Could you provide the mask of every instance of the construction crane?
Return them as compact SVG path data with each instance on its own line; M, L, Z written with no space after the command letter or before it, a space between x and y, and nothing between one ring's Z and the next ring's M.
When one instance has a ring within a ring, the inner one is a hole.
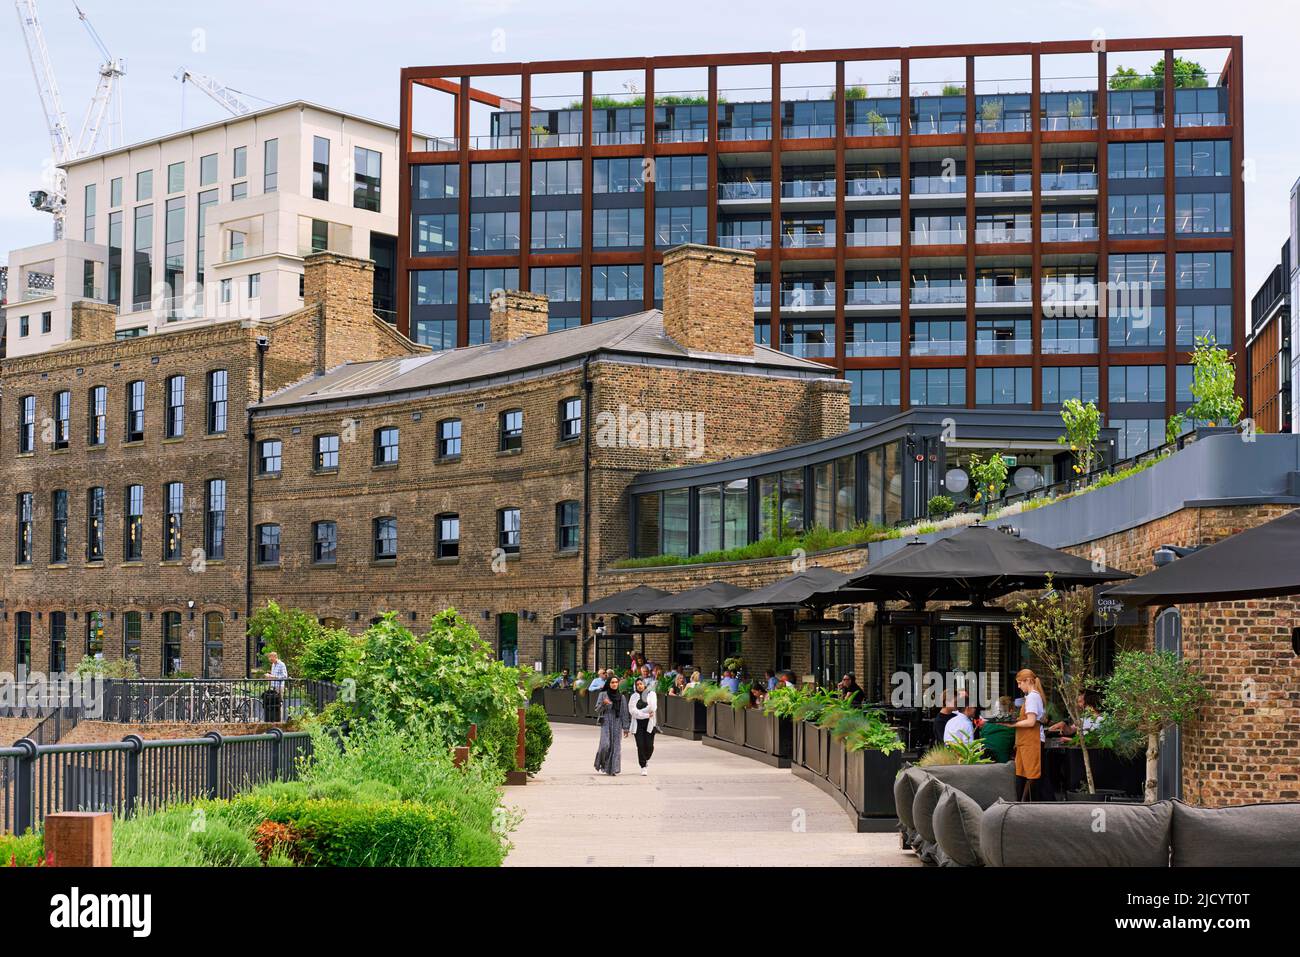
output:
M182 67L173 75L180 81L182 90L182 127L184 127L184 87L187 82L193 85L234 116L241 116L253 112L254 108L241 99L234 90L225 86L210 76L190 71Z
M73 141L39 17L35 0L16 0L16 8L52 145L52 168L49 178L49 188L29 191L29 200L33 208L53 214L55 239L62 238L66 205L66 173L63 168L70 160L93 152L98 146L105 118L115 114L117 135L121 137L121 101L118 82L126 73L125 61L112 56L85 14L74 1L74 8L105 61L99 66L99 81L77 140Z

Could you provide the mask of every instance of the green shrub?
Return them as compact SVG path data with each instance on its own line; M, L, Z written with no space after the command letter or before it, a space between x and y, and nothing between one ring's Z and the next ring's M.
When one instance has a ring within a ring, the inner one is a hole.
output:
M9 866L24 867L37 866L42 863L43 849L43 835L33 831L20 836L0 834L0 866Z
M498 866L505 855L494 835L476 831L449 803L426 804L410 801L380 803L322 799L286 801L251 794L232 801L232 812L242 819L252 817L290 826L298 836L296 849L309 865L341 867L384 867Z
M525 770L530 774L535 774L540 770L553 741L553 736L548 717L543 706L534 704L527 707L525 719Z
M927 504L928 516L936 518L942 518L952 514L955 509L955 505L954 501L950 496L939 494L930 498Z
M301 676L305 678L334 682L339 680L341 674L356 651L358 640L344 629L323 628L309 634L302 650L299 664Z
M247 830L237 821L226 817L224 802L194 802L151 811L144 811L132 817L115 819L113 829L113 866L132 867L221 867L260 866L260 861Z

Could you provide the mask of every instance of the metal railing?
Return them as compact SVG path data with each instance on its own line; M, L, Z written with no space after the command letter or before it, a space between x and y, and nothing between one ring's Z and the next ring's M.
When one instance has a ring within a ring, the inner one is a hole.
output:
M311 738L306 732L284 732L276 728L265 734L226 737L215 731L192 739L146 741L133 734L118 742L42 745L27 737L0 751L0 831L20 834L41 826L47 814L63 811L104 811L131 817L139 808L152 809L190 800L227 798L265 782L296 779L300 758L311 755Z
M105 680L103 720L127 723L165 722L178 723L234 723L279 722L308 710L318 713L338 698L339 687L329 682L306 679L157 679L127 680Z
M83 714L83 708L73 706L55 707L25 737L40 745L49 745L56 744L79 724Z

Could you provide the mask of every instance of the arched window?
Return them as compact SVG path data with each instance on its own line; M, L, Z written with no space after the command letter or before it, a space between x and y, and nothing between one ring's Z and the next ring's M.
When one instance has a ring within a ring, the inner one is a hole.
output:
M207 612L204 616L204 678L220 678L224 676L224 651L223 647L224 627L224 617L218 612Z

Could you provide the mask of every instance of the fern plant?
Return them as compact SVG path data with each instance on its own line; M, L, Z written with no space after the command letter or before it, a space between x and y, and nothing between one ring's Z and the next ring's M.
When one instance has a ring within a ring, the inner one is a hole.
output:
M783 685L774 689L767 694L763 706L764 714L775 715L782 718L794 718L799 706L808 696L793 686Z

